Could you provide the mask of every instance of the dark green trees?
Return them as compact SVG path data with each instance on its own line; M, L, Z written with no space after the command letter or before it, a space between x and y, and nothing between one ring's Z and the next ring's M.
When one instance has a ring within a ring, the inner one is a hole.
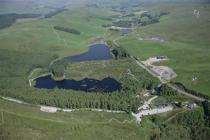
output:
M52 73L54 79L57 80L63 80L65 77L65 70L67 66L68 63L64 60L60 60L55 62L51 65L50 70Z
M118 59L130 57L129 53L123 48L121 47L117 47L113 48L112 52L116 60L117 59Z
M121 46L116 45L115 43L109 40L107 41L106 42L109 47L111 47L111 51L114 56L115 59L119 59L126 58L130 57L130 54Z
M67 27L54 26L54 29L62 31L73 34L78 35L82 34L79 32L81 31L75 30L77 29L65 28Z
M44 16L44 18L50 18L62 12L67 11L67 9L57 9L57 10L49 13Z
M174 96L178 95L178 92L172 89L165 84L161 85L157 90L158 94L162 96Z
M41 16L38 14L17 14L13 13L11 14L4 14L0 15L0 29L2 29L10 26L16 22L16 19L21 18L35 18Z

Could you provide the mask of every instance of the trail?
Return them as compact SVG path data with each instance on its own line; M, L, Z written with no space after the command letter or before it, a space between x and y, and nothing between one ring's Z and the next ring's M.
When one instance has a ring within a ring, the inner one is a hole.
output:
M143 105L138 108L138 110L145 109L149 108L149 106L153 100L156 100L154 99L158 98L158 96L155 96L151 98L147 101L145 101Z
M119 121L119 120L115 118L112 118L107 122L112 123L110 122L114 121L121 124L129 123L129 124L134 122L135 120L134 119L130 120Z
M45 121L57 123L70 124L72 124L73 121L73 123L75 122L79 122L83 124L105 124L115 122L120 124L124 124L129 123L129 124L134 122L134 118L133 120L126 120L120 121L117 119L113 117L111 119L103 121L96 122L84 121L75 119L71 117L70 120L62 121L63 120L47 119L39 117L29 116L31 115L25 115L17 113L2 109L0 109L2 117L2 123L1 121L0 125L3 125L4 123L3 112L16 116L24 118L37 120L41 121Z
M65 39L60 37L60 36L57 32L52 25L50 25L54 34L56 35L58 40L63 41L64 44L67 48L68 46L68 45Z
M168 122L177 116L178 114L186 112L188 110L184 110L182 111L177 113L169 118L165 121L162 123L167 123Z
M132 76L132 78L136 80L138 83L139 81L134 74L133 75L130 69L128 69L128 73L127 74L131 76Z
M113 40L113 42L116 46L120 46L119 45L117 42L119 40L125 37L126 36L120 36Z
M183 94L184 95L200 101L204 101L205 99L191 94L187 92L186 92L179 88L175 86L163 79L151 70L148 68L141 62L133 58L140 67L144 69L154 77L157 77L155 78L159 79L159 81L163 84L165 84L174 90L175 90L179 93Z
M107 28L103 35L104 38L106 38L108 31L108 30Z
M29 115L24 115L12 112L7 110L1 109L0 110L2 112L3 112L16 116L25 118L38 120L43 121L48 121L60 123L67 123L64 121L55 120L51 119L46 119L37 117L27 116Z
M131 55L132 60L133 58L134 60L137 64L137 65L146 70L149 74L158 79L160 79L158 80L162 83L160 84L167 84L167 86L168 86L174 90L178 91L177 92L189 97L195 99L195 100L204 101L205 99L191 94L173 85L167 81L163 79L154 72L151 70L140 61L136 59L132 56ZM113 43L118 46L120 45L117 43L118 40L123 38L127 36L120 36L113 40Z
M56 109L60 109L60 110L65 112L80 111L90 111L101 112L114 113L118 114L119 113L124 113L124 111L117 111L111 110L95 109L83 109L85 108L81 109L64 109L58 108ZM50 119L45 119L37 117L27 116L8 111L9 110L0 109L0 111L15 115L21 117L29 118L34 119L45 121L48 121L60 123L68 123L68 121L61 121ZM95 123L99 124L103 124L110 123L114 121L120 124L131 123L135 120L126 120L120 121L117 119L113 117L112 118L106 121L96 122ZM22 101L11 98L1 97L3 99L7 101L8 101L20 104L27 105L31 105ZM85 122L87 121L83 122L84 123L93 123L91 122ZM79 120L75 119L73 120L77 121ZM38 104L37 107L40 107ZM69 110L71 111L68 111Z
M35 79L49 75L53 74L50 72L42 74L33 78L31 78L34 72L36 72L38 70L43 70L40 68L36 68L32 70L28 77L29 81L29 86L32 87L32 83ZM53 60L52 60L49 65L49 67L53 65L53 63L59 60L61 58L57 58Z

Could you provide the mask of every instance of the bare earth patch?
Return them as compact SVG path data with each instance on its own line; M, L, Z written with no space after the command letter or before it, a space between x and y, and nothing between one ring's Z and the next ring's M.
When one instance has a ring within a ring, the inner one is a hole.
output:
M141 38L143 37L138 38L139 41L144 41L142 40L146 41L151 41L158 42L162 42L166 41L159 36L151 36L149 37Z
M162 78L166 80L170 80L176 77L178 75L173 71L174 70L166 66L152 66L152 70Z
M58 108L54 107L41 106L40 110L44 112L50 113L54 113L57 112Z
M165 56L160 56L156 57L151 57L144 61L142 61L143 64L147 66L150 66L152 71L153 71L162 78L166 80L170 80L176 77L177 75L172 68L170 68L166 66L158 66L152 65L155 63L170 60Z
M168 60L168 58L164 57L166 58L159 59L156 57L151 57L146 60L141 62L145 65L148 66L149 66L155 63Z

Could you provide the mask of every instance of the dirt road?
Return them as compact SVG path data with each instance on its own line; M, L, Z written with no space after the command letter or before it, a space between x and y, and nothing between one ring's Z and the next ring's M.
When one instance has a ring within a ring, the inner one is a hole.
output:
M185 90L179 89L179 88L175 86L170 83L169 83L165 80L161 78L161 77L156 74L151 70L144 65L143 63L138 60L136 60L136 59L132 57L140 67L144 69L148 72L154 77L158 78L162 84L166 84L171 88L182 94L192 98L200 101L204 101L206 99L196 96L184 91Z

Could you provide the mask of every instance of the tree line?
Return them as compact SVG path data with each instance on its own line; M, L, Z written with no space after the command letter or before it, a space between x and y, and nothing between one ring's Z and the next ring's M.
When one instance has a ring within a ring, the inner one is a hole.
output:
M66 62L61 61L57 61L49 68L48 68L49 64L56 56L45 52L41 53L36 51L29 53L24 53L17 51L13 51L9 50L1 49L0 54L1 57L0 62L1 71L0 72L0 95L19 99L29 103L36 104L61 107L62 108L95 108L116 110L120 110L128 112L136 112L138 107L142 104L143 100L141 98L137 98L136 94L146 88L151 89L155 87L159 84L158 80L154 78L148 73L144 69L140 69L134 62L128 66L130 70L136 77L136 79L129 75L126 71L122 71L123 74L119 77L119 82L122 83L122 89L111 93L95 92L87 92L70 90L58 89L40 89L34 88L29 86L28 81L28 76L31 69L37 66L41 68L45 68L50 70L57 76L61 76L65 72Z
M161 17L162 16L170 14L167 12L163 12L155 14L149 13L150 12L146 12L142 14L138 20L137 18L137 23L143 26L145 26L151 24L158 23Z
M171 88L166 84L163 84L159 87L157 87L155 88L158 95L163 96L175 96L179 94L176 90L174 90Z
M81 32L75 29L65 27L55 26L54 25L54 29L57 30L69 33L77 35L80 35L81 33Z
M59 61L55 61L50 67L50 71L52 74L54 80L63 80L65 77L65 71L67 67L68 63L67 61L63 60L57 60Z
M152 134L150 138L152 140L160 140L177 139L184 140L188 139L195 140L208 140L210 136L210 129L209 120L205 113L205 111L204 106L202 106L192 110L188 110L184 112L180 113L177 114L170 122L166 123L162 123L163 121L158 116L154 116L150 117L150 120L158 126L159 131L156 131L156 133ZM208 106L210 105L209 103Z
M44 18L50 18L56 15L65 11L67 11L67 9L58 9L56 10L51 12L45 15Z
M42 16L39 14L20 14L12 13L10 14L1 14L0 17L0 29L2 29L10 26L15 23L18 18L34 18Z
M204 98L208 100L210 100L210 97L206 95L193 90L186 88L183 84L178 82L174 82L173 84L174 84L185 91L196 96L198 96L202 98Z
M122 46L118 46L116 45L111 41L106 41L107 44L110 48L111 46L111 52L113 55L115 59L121 59L130 57L130 54L126 51L128 50L125 50Z

